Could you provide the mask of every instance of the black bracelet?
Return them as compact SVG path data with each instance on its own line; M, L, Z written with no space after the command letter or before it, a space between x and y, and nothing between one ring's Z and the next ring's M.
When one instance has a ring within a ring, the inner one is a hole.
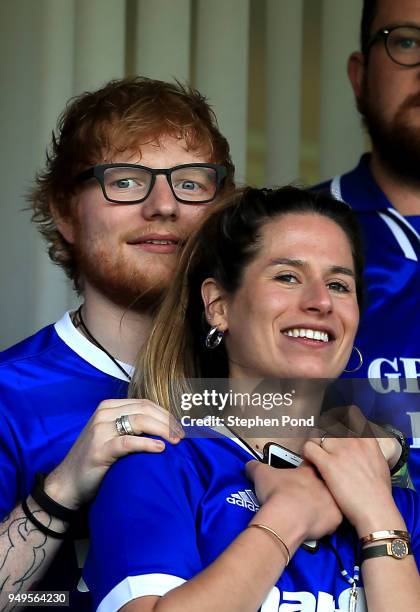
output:
M411 543L399 538L396 538L385 544L368 547L362 549L362 562L368 559L386 556L392 557L398 560L402 559L412 554Z
M35 477L35 486L31 492L31 496L35 502L39 505L40 508L52 516L68 523L72 521L77 516L77 510L72 510L58 503L49 496L44 490L45 474L37 473Z
M34 526L38 528L38 530L47 535L56 539L65 539L67 536L67 532L57 532L52 530L40 522L29 509L26 499L23 499L21 503L22 508L24 513L27 518Z

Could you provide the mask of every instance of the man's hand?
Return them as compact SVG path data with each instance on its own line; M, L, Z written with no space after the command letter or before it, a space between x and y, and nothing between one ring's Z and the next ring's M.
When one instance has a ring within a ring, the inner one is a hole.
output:
M65 458L48 476L45 481L45 492L56 501L69 508L76 509L93 498L108 468L119 458L130 453L139 452L158 453L164 451L165 445L163 441L145 437L142 434L160 437L175 445L183 436L183 430L172 415L151 401L140 399L118 399L101 402ZM118 435L115 422L121 415L128 415L132 429L136 435Z

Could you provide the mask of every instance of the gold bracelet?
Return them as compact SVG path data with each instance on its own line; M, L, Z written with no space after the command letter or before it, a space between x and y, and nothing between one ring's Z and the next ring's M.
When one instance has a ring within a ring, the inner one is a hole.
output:
M402 539L405 541L410 542L411 537L409 531L395 530L384 530L371 533L359 539L362 546L363 545L380 540Z
M248 525L249 528L254 527L259 528L273 535L283 546L286 552L287 556L286 564L285 566L286 568L290 561L290 554L289 549L285 542L283 540L278 534L278 533L269 527L263 524L260 524L255 523Z

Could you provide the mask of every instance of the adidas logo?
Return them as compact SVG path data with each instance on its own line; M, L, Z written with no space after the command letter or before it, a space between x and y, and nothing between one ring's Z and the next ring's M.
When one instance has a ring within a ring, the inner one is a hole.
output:
M254 512L256 512L259 510L260 506L259 502L252 490L248 489L243 491L238 491L237 493L233 493L228 497L226 499L227 502L234 505L245 508Z

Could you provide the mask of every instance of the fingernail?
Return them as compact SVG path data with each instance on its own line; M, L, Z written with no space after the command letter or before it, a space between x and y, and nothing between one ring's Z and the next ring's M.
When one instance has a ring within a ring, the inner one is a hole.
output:
M164 449L165 447L165 445L163 441L157 440L156 439L155 444L156 448L160 449Z

